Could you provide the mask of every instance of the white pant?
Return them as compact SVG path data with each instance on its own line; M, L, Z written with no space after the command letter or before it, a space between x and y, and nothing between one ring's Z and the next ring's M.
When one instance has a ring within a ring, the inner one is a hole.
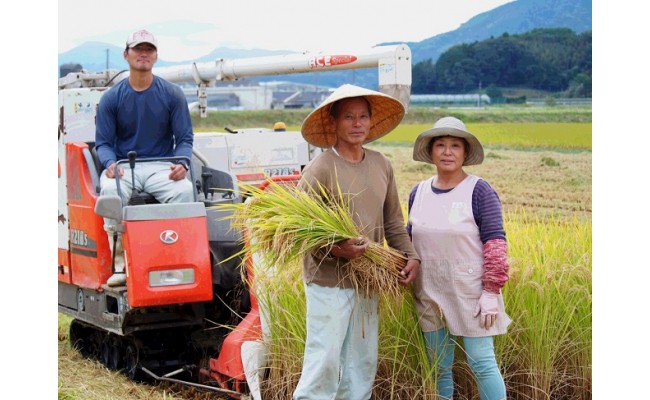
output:
M370 400L377 368L378 352L378 321L376 296L371 298L357 297L355 290L320 286L312 283L305 285L307 305L307 333L301 378L293 395L293 400Z
M117 241L115 243L113 238L115 226L113 225L106 225L105 223L104 228L108 235L109 246L111 257L113 257L113 253L115 253L114 271L117 273L125 273L125 262L124 251L122 245L122 241L121 234L118 233Z
M177 181L169 180L170 168L173 164L166 161L148 162L136 164L134 169L135 189L146 192L153 196L161 203L170 203L189 202L194 201L193 194L193 186L189 179L185 179ZM120 179L120 191L123 204L127 204L132 192L133 185L131 168L126 163L119 166L124 169L124 174ZM107 177L105 169L100 177L101 195L117 195L117 188L116 179Z

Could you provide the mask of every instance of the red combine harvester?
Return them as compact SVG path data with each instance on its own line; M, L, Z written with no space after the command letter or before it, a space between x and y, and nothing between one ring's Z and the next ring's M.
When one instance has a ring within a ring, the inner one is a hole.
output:
M242 360L242 344L261 338L261 325L257 301L248 288L251 264L242 275L242 259L228 259L242 249L242 233L230 229L227 216L214 205L244 201L238 190L239 181L262 182L274 176L279 180L296 180L307 163L321 151L308 145L297 132L250 129L224 133L216 132L196 134L193 156L190 162L190 176L195 185L194 202L161 205L144 192L124 206L118 196L99 196L99 178L102 171L94 150L96 107L103 93L129 73L110 70L98 73L73 72L59 79L58 174L59 187L58 216L58 312L71 316L70 341L83 355L97 358L110 369L122 370L132 379L158 379L180 382L228 394L235 398L249 398L250 393ZM205 116L207 101L206 88L216 82L254 76L377 67L379 72L379 90L399 98L408 107L411 79L411 53L406 45L376 47L365 52L344 55L304 54L220 61L154 69L155 74L173 82L195 82L198 86L199 114ZM105 282L112 274L113 259L102 217L117 219L122 234L127 276L125 287L108 287ZM118 162L132 164L151 161L134 155Z

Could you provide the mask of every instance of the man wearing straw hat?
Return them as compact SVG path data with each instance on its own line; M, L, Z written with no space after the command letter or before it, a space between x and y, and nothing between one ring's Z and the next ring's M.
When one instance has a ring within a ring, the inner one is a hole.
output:
M363 236L334 244L326 255L316 250L304 257L303 274L307 305L307 333L301 377L293 395L294 400L313 399L370 400L377 367L378 351L378 334L377 293L366 296L357 294L346 270L346 262L363 255L371 241L383 244L385 239L389 246L405 254L408 259L399 284L408 285L416 279L420 261L404 228L404 221L391 162L382 154L362 146L385 135L399 124L405 113L404 107L397 99L379 92L352 85L343 85L335 91L304 120L301 131L306 141L313 145L328 149L313 160L304 170L298 186L304 190L311 190L320 184L330 193L349 196L350 214Z

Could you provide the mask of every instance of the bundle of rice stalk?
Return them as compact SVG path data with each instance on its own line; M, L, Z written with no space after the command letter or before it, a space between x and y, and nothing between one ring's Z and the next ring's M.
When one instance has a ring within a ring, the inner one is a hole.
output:
M299 189L295 186L287 186L270 181L266 189L244 184L240 186L240 191L250 197L245 203L218 205L214 207L234 211L230 217L233 228L239 228L247 232L248 240L244 242L243 252L260 255L266 265L273 265L279 269L302 257L308 252L319 251L325 254L330 251L333 245L344 240L360 237L360 233L349 213L348 200L342 195L335 198L320 185L315 189L308 192ZM398 280L403 278L400 272L406 264L407 258L396 250L364 238L369 245L363 256L350 260L347 264L350 279L358 293L367 296L374 292L396 297L401 296L401 289Z

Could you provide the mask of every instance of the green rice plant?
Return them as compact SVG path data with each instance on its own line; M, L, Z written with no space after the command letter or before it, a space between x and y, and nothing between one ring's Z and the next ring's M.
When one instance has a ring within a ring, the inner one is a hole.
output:
M499 148L543 149L570 150L592 150L592 123L466 123L467 129L476 135L484 147ZM378 143L392 143L412 146L420 133L431 128L435 120L428 124L401 125L387 135L379 139Z
M306 334L306 306L304 288L301 276L301 265L298 261L279 267L268 268L265 263L259 260L254 265L254 281L253 290L258 302L263 321L264 342L268 351L267 376L262 385L264 399L275 400L290 398L297 384L301 373Z
M592 119L592 106L533 107L508 105L494 105L484 108L434 108L411 103L401 125L422 124L431 127L435 121L444 116L455 116L466 123L528 123L537 122L590 123ZM196 113L192 113L192 123L195 133L214 131L223 131L224 126L233 129L259 127L272 128L275 122L280 121L286 123L288 131L299 131L304 120L313 109L301 108L303 109L245 110L221 110L216 113L208 113L206 118L201 117Z
M507 215L506 230L509 239L510 279L503 291L506 302L506 309L513 321L507 335L497 337L495 344L498 357L509 380L508 388L522 397L533 399L562 398L591 398L591 308L592 304L591 283L591 223L577 220L568 221L550 218L543 221L535 217L531 218L522 210Z
M486 154L485 153L485 158L490 159L494 159L501 160L506 159L508 158L504 156L491 151Z
M397 299L384 296L380 298L379 309L379 353L378 370L375 383L374 398L389 399L435 399L436 387L436 366L430 364L424 339L419 326L413 293L409 291L407 295Z
M555 166L559 166L560 164L557 160L551 157L546 157L546 156L541 158L541 165L554 167Z

